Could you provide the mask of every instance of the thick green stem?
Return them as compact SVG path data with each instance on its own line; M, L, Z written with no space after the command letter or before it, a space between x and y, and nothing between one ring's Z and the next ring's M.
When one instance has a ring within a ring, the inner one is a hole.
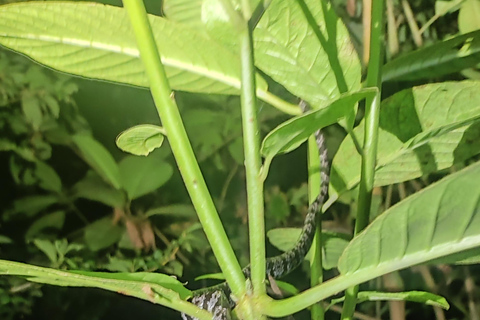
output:
M261 161L260 154L260 133L257 118L257 99L255 93L255 74L252 35L250 28L246 27L240 34L242 71L242 89L241 93L242 115L244 147L247 187L249 226L250 258L251 264L251 279L253 286L255 295L265 294L265 276L266 272L265 257L265 233L264 212L263 189L263 182L260 178Z
M319 167L319 157L318 148L315 137L311 136L308 140L308 147L309 189L309 197L310 201L314 200L320 192L320 179L321 179ZM322 221L321 217L317 217L316 230L313 245L314 250L310 265L311 283L311 288L323 282L322 241ZM311 306L311 319L316 320L323 320L325 311L323 305L319 303L317 303Z
M150 84L151 91L157 110L167 134L170 145L183 179L206 235L211 245L216 258L229 285L235 295L240 296L245 293L245 280L238 262L231 247L197 162L183 124L166 76L152 32L144 6L141 0L124 0L124 5L130 17L140 53Z
M369 218L374 180L376 161L378 134L378 129L381 94L381 71L383 63L383 49L384 43L383 39L384 11L384 0L372 1L370 54L367 74L367 78L365 84L366 87L377 87L379 90L373 98L366 98L365 132L361 168L361 175L358 200L358 208L355 227L355 235L362 231L369 223ZM354 286L346 290L344 303L341 318L343 320L352 320L355 309L358 290L358 286Z

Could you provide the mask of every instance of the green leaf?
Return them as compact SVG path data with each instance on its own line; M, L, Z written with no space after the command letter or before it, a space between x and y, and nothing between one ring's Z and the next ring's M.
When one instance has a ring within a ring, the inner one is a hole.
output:
M203 0L201 8L201 20L202 26L208 33L211 38L221 43L233 52L238 52L239 34L238 28L234 26L228 13L223 7L223 5L220 0Z
M480 1L476 0L466 0L462 5L459 12L458 21L458 28L461 33L466 33L478 30L480 29Z
M169 180L173 173L173 169L170 164L161 160L156 157L152 156L146 158L142 158L133 156L126 156L119 164L121 180L122 184L127 192L128 198L132 200L149 193L159 188Z
M290 212L290 208L286 194L280 191L281 190L277 187L271 190L271 191L267 193L266 197L267 201L266 211L266 215L268 218L272 218L278 223L284 221L289 216Z
M117 189L121 189L120 175L118 166L112 156L105 147L92 137L88 135L76 134L72 138L79 150L85 161L107 182Z
M44 162L38 160L35 164L36 166L35 171L35 175L39 181L39 186L45 190L50 191L56 192L60 193L62 188L61 179L53 168Z
M435 3L435 15L438 16L442 16L448 13L451 13L457 11L465 0L457 0L445 1L437 0Z
M45 215L34 221L32 225L28 228L25 234L25 239L30 240L34 237L38 235L42 230L46 228L50 228L61 229L63 226L65 219L65 211L56 211Z
M327 270L336 267L339 259L350 240L350 236L345 234L331 232L324 230L322 233L322 257L323 268ZM301 232L301 228L279 228L267 231L267 236L271 244L280 250L285 252L294 247L299 238ZM310 261L311 257L310 250L306 256L306 260Z
M345 92L354 91L360 89L361 65L350 39L348 31L342 21L336 15L332 6L316 0L308 0L304 2L314 17L309 17L302 7L302 2L291 0L273 1L268 8L254 31L255 53L256 66L295 95L307 101L316 108L324 107L325 103Z
M155 149L160 147L164 140L165 130L161 127L153 125L145 124L135 126L128 129L119 134L116 140L117 146L122 150L129 153L140 156L141 155L146 156Z
M61 286L84 287L94 287L115 292L149 301L157 304L161 304L180 311L188 304L184 299L191 296L191 292L187 289L177 280L170 276L156 273L112 273L80 271L63 271L29 265L21 263L0 260L0 274L9 275L16 275L25 277L30 281Z
M436 264L434 265L443 264L456 264L461 265L480 264L480 248L472 248L474 249L467 250L454 254L439 258L429 262L429 264Z
M22 94L21 101L22 110L28 123L32 125L35 130L38 130L43 119L42 113L40 105L38 98L27 92Z
M265 163L270 163L274 156L280 153L290 152L307 140L309 136L319 129L338 122L351 114L357 102L365 98L374 96L376 89L369 88L350 94L346 94L323 109L315 110L306 113L300 116L295 117L283 123L270 132L263 141L261 147L261 152L266 158Z
M77 198L83 198L91 200L100 202L112 207L123 207L126 203L126 198L123 192L119 190L114 188L110 185L106 183L102 178L93 171L89 170L84 178L75 184L73 188L73 196Z
M427 292L419 291L395 292L388 292L366 291L362 291L358 293L357 299L357 303L361 303L367 301L408 301L422 303L424 304L442 308L448 310L450 306L444 297ZM332 300L330 305L336 304L345 301L345 296L340 298Z
M472 67L479 63L480 55L480 31L476 31L468 34L458 36L448 40L425 47L404 55L389 62L383 68L383 73L382 77L383 81L401 81L423 79L429 79L452 73L458 72L464 69Z
M195 281L207 279L221 280L225 280L223 273L213 273L211 274L206 274L199 276L195 278Z
M13 209L14 213L24 213L31 217L35 215L41 211L56 203L61 202L57 195L42 195L40 196L30 196L21 198L14 201L13 205Z
M34 239L33 242L37 248L43 252L49 258L50 262L54 264L56 263L58 259L57 255L57 251L54 245L51 241L42 239Z
M196 217L196 213L194 208L192 205L182 204L171 204L173 205L169 205L150 209L146 212L145 211L145 216L150 217L148 216L159 215L165 215L179 217L186 217L191 218Z
M169 19L185 25L193 29L200 30L205 27L201 21L201 12L202 4L204 0L163 0L163 11L166 17Z
M124 228L121 227L113 223L112 219L108 217L100 219L87 226L85 229L85 241L89 249L93 251L97 251L108 247L119 241L122 235Z
M439 181L409 197L386 211L350 242L340 258L338 268L343 275L355 273L358 279L371 279L378 275L384 274L401 269L467 250L480 247L480 189L478 183L480 176L480 163L477 163Z
M2 235L0 235L0 244L9 244L13 243L13 240L10 238L6 236Z
M295 295L299 293L299 290L293 285L289 283L283 281L277 280L275 280L276 285L283 291L281 292L286 292L286 293L291 295Z
M430 84L401 91L382 102L379 124L377 161L375 179L375 186L381 186L413 179L429 173L448 168L454 163L466 160L480 151L480 125L478 121L480 114L480 82L470 81L448 82L436 84ZM330 195L332 197L354 187L360 180L360 167L361 159L349 135L341 145L333 161L331 174ZM363 141L364 129L364 121L354 131L359 141Z
M30 2L0 6L0 43L6 47L24 54L41 63L57 70L84 77L117 82L148 88L148 82L128 16L123 8L94 3L70 2ZM240 59L225 48L192 29L161 17L149 15L150 22L172 90L222 94L239 94L240 84ZM267 84L261 77L257 77L257 86L260 92L267 91Z

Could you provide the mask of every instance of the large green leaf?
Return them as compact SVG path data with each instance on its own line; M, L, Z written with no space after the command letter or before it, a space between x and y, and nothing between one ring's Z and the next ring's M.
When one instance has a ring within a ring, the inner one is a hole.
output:
M450 167L453 163L463 161L480 152L480 125L477 121L480 116L480 82L468 81L424 85L405 90L398 93L382 102L378 143L377 165L374 185L379 186L405 181L426 174ZM333 161L331 177L331 197L355 186L360 181L360 167L361 159L350 137L347 137L341 145ZM363 141L364 127L363 121L354 131L359 141Z
M173 173L173 169L170 164L159 159L154 156L146 157L126 156L119 164L121 178L122 184L127 192L128 198L132 200L151 192L157 189L169 180Z
M480 189L477 184L480 179L480 163L475 164L449 176L411 196L386 211L350 242L339 261L339 269L342 274L360 273L367 276L370 272L369 278L418 264L424 263L437 258L480 247Z
M29 281L60 286L83 287L92 287L99 288L135 297L155 303L164 305L177 310L185 309L190 304L182 300L191 295L191 292L187 289L176 279L168 275L156 273L112 273L98 272L76 271L63 271L54 269L39 267L11 261L0 260L0 274L5 275L14 275L26 277Z
M466 0L462 5L459 12L458 19L458 25L460 33L467 33L473 31L480 30L480 1L476 0Z
M85 161L107 182L117 189L122 188L118 166L112 156L105 147L92 137L88 135L78 134L71 137L78 148Z
M105 80L146 87L148 83L139 54L129 19L123 8L94 3L54 2L29 2L0 6L0 44L29 56L36 61L58 70L85 77ZM172 89L208 93L238 94L240 86L240 62L239 58L215 42L187 27L157 16L149 16L154 34ZM257 76L257 88L264 93L268 84L261 78Z
M205 27L201 21L201 16L202 4L204 0L163 0L163 9L164 13L167 18L183 24L193 29L201 30Z
M358 90L360 86L361 65L350 40L349 34L346 28L330 6L320 1L310 0L304 1L314 17L307 15L297 0L285 0L272 2L254 31L255 52L256 64L259 68L295 95L307 101L316 107L325 107L324 102L336 97L345 92ZM228 23L220 21L223 17L217 17L202 6L202 1L165 0L165 8L167 17L196 29L200 29L205 32L209 31L211 37L229 47L233 47L237 40L233 37L227 38ZM212 5L216 1L208 1ZM319 29L317 25L324 26Z
M324 107L325 102L337 97L342 93L360 89L361 65L351 42L348 31L340 19L336 16L331 5L324 1L312 0L301 1L291 0L273 1L258 24L254 31L255 53L256 65L263 71L295 95L307 101L316 107ZM302 3L306 4L312 15L308 14Z
M387 63L383 68L383 81L398 80L406 80L427 79L461 71L461 70L475 66L480 62L480 31L476 31L467 34L458 36L451 39L422 48L402 56Z

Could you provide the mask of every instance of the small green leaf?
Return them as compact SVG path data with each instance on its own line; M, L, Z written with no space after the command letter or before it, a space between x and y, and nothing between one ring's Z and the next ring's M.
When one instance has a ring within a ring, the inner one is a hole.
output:
M171 204L173 205L169 205L150 209L146 212L145 211L145 216L150 217L148 216L159 215L165 215L177 217L190 217L188 218L196 217L196 213L194 208L192 205L182 204Z
M290 208L286 194L281 192L278 188L273 188L273 190L267 194L267 200L266 214L268 218L274 218L277 223L284 221L289 216L290 212Z
M21 198L15 200L13 205L14 207L13 211L16 213L24 213L31 217L35 215L41 211L56 203L60 202L59 196L54 195L44 195L40 196L30 196Z
M45 103L48 107L51 113L55 119L58 119L60 111L60 107L56 99L52 96L48 94L43 97Z
M2 235L0 235L0 244L8 244L13 243L13 240L10 238L6 236Z
M22 110L28 123L32 125L35 130L38 130L43 119L42 113L38 98L34 96L29 93L25 93L22 95L21 102Z
M299 290L293 285L289 283L283 281L277 280L275 280L276 285L283 291L281 292L285 292L291 295L295 295L299 293Z
M75 143L84 159L105 181L109 183L117 189L121 189L120 175L118 167L112 156L105 147L92 137L88 135L77 134L71 137Z
M373 97L376 91L374 88L368 88L357 92L345 95L333 102L324 109L314 110L293 118L283 123L270 132L263 141L261 147L261 152L266 158L265 162L269 164L276 154L289 152L295 149L305 141L307 140L309 136L319 129L335 123L351 114L354 107L357 102L368 97Z
M46 163L41 161L36 161L35 175L39 181L39 186L47 191L51 191L60 193L62 188L62 183L60 178L54 169Z
M93 251L97 251L108 247L119 241L123 233L123 228L113 223L112 219L108 217L100 219L87 226L85 229L85 241L89 249Z
M63 226L65 219L65 211L56 211L51 213L50 213L43 216L34 221L32 225L28 228L25 234L25 239L30 240L34 237L38 235L42 230L46 228L50 228L61 229Z
M357 303L361 303L367 301L408 301L422 303L424 304L442 308L448 310L450 306L447 301L444 297L427 292L419 291L395 292L388 292L366 291L362 291L358 293L357 299ZM330 305L336 304L345 301L345 296L340 298L332 300Z
M114 188L110 185L105 182L100 176L93 171L89 170L84 178L75 184L73 188L73 193L74 197L79 198L83 198L91 200L100 202L112 207L123 207L126 202L126 198L123 192L119 190Z
M119 134L116 140L116 143L119 148L124 151L139 156L141 155L146 156L155 149L160 147L164 141L165 131L162 127L146 124L135 126L128 129Z
M221 280L225 280L223 273L213 273L211 274L206 274L199 276L195 278L195 281L207 279Z
M126 156L119 164L121 180L122 184L127 192L128 198L132 200L149 193L159 188L169 180L173 173L173 169L170 164L153 156L143 158L132 156Z
M51 241L42 239L34 239L33 242L38 249L45 253L45 254L49 259L52 264L55 264L57 261L57 251L55 247Z

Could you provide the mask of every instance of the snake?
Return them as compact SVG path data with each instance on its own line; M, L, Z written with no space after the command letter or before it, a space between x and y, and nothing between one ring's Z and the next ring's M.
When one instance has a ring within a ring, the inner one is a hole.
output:
M329 166L324 134L319 130L315 132L316 143L319 153L321 182L319 194L309 206L304 222L301 233L294 247L277 256L266 259L266 272L267 280L271 278L276 279L283 277L300 265L304 259L312 244L316 228L317 216L320 212L328 192L329 178ZM200 308L210 312L214 320L227 320L231 319L231 311L235 306L234 300L231 296L231 290L227 283L224 282L214 286L197 290L193 292L191 302ZM250 264L241 270L246 278L250 278ZM198 320L198 318L182 313L182 320Z

